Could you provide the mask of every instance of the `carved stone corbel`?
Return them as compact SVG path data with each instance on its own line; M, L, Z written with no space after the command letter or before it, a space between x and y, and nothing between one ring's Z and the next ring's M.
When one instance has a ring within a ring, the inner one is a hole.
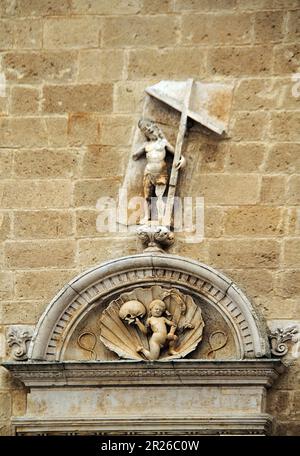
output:
M271 332L269 336L271 347L271 353L277 357L281 357L285 356L288 352L289 348L286 342L289 341L296 343L298 339L297 335L299 331L296 325L295 325L284 328L277 328Z
M170 231L167 227L163 226L159 226L143 225L137 229L137 234L140 240L141 240L145 247L144 252L164 252L164 248L171 246L174 242L174 233Z
M27 326L21 325L23 326L15 326L8 328L6 336L7 344L10 349L12 358L17 361L26 361L28 358L28 345L32 338L33 330L31 326Z

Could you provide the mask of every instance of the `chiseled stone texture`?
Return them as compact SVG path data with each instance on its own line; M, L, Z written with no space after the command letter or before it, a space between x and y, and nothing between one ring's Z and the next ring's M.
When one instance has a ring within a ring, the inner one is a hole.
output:
M116 198L126 169L136 126L144 106L144 88L165 79L179 80L193 77L198 80L235 83L228 138L219 140L197 125L192 125L184 149L187 165L180 185L184 196L205 196L204 241L197 244L186 243L182 235L170 250L176 254L190 257L220 269L239 285L267 319L299 319L300 229L299 195L300 191L300 87L299 0L294 0L1 0L0 8L0 357L5 356L4 336L7 324L36 324L49 301L70 279L85 269L109 259L141 252L141 243L132 235L97 231L98 211L96 204L101 197ZM298 359L274 387L268 400L270 412L277 418L273 433L280 435L299 435L299 381L300 365ZM10 415L20 413L25 402L18 383L9 378L0 371L0 435L11 433ZM148 109L153 119L159 122L171 143L175 143L179 114L153 101ZM3 76L6 81L5 88L1 85Z

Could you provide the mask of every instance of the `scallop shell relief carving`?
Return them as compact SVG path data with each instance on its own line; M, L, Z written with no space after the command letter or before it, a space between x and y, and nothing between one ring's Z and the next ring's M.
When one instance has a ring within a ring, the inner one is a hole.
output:
M138 288L131 292L121 294L119 298L111 302L103 312L100 321L100 338L105 346L116 353L122 358L134 360L167 360L185 357L189 353L194 350L202 339L203 330L205 325L202 316L200 307L196 304L191 296L182 293L175 288L169 289L156 286L145 288Z

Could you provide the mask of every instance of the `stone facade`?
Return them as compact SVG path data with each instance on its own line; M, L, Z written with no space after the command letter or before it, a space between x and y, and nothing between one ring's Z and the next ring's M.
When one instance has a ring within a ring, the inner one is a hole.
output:
M299 322L300 227L299 208L299 105L300 101L299 50L299 0L258 1L242 0L207 1L181 0L166 1L142 0L121 1L77 0L1 0L0 5L0 172L1 176L0 251L0 357L6 359L5 333L9 325L35 325L51 299L69 280L89 267L117 257L141 252L140 242L132 235L99 233L96 229L96 200L102 196L116 197L126 169L136 124L141 114L145 88L164 79L194 79L231 83L235 86L228 139L222 141L207 135L196 125L190 130L185 155L196 157L192 177L187 175L181 186L187 196L205 196L205 238L200 244L188 244L179 239L170 249L172 253L196 259L222 271L241 287L270 324L280 321ZM268 396L268 411L277 418L273 431L277 435L300 435L299 353L294 352L296 360L274 385ZM26 396L22 385L1 366L0 389L0 435L12 434L11 416L24 413ZM162 109L155 112L155 120L162 125L169 125L174 114ZM174 142L173 132L170 128L170 141Z

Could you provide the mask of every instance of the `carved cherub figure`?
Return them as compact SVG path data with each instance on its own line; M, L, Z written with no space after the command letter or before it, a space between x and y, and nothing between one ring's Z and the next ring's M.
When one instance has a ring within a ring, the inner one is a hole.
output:
M176 323L162 315L166 312L166 305L161 299L155 299L150 303L149 308L150 315L145 325L137 318L134 322L144 334L147 334L149 327L152 332L149 342L149 346L150 350L146 350L143 346L139 346L136 351L144 354L147 359L152 360L158 360L161 349L169 340L169 348L168 352L170 355L174 354L174 348L177 338L175 332L177 327ZM169 332L167 327L170 327Z
M147 201L144 219L139 223L146 223L151 219L150 212L151 197L157 196L157 201L158 221L161 221L163 217L164 204L162 199L167 186L169 177L168 176L167 165L165 160L167 151L174 155L174 149L166 139L161 129L151 120L141 119L138 124L139 128L143 132L147 139L147 140L132 156L134 160L139 159L145 152L146 156L146 167L145 165L143 184L144 196ZM179 160L175 165L177 170L185 166L185 160L182 155Z

